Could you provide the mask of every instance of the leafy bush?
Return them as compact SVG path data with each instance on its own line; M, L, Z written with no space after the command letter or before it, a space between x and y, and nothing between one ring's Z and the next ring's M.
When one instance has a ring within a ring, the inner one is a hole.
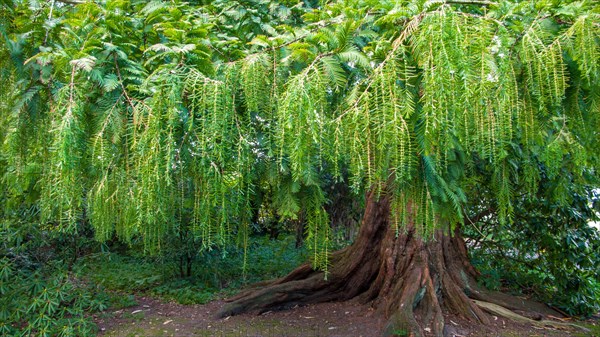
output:
M270 279L283 276L308 259L308 253L305 247L299 249L295 248L295 236L289 235L277 241L271 240L267 237L259 237L251 238L248 251L246 277L245 282L256 282L267 279ZM238 261L242 261L243 257L243 251L236 254ZM240 264L239 268L244 264Z
M587 316L597 313L600 309L600 232L587 224L596 217L590 206L590 196L573 193L571 205L566 207L544 199L534 201L522 200L515 212L515 221L511 224L502 225L494 224L491 217L479 223L476 229L472 226L465 227L465 234L469 239L472 261L482 274L481 282L488 288L496 289L504 287L514 291L530 294L539 299L572 315Z
M1 258L0 263L0 335L5 336L20 335L27 336L31 335L42 336L95 336L96 326L84 313L89 312L101 311L107 308L107 304L98 293L96 289L79 284L68 277L66 272L62 270L55 270L51 275L46 275L39 271L31 271L15 268L14 264L7 258Z
M96 334L96 326L89 317L89 313L105 310L110 304L110 296L99 287L90 286L75 279L69 269L79 256L91 247L89 236L84 223L77 223L67 231L57 230L49 225L44 226L40 224L36 207L24 207L19 210L19 217L9 214L0 213L1 218L0 225L0 271L0 336L91 336Z

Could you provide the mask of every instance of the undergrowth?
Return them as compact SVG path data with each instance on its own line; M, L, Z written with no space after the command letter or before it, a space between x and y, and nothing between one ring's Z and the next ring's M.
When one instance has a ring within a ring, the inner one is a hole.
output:
M553 307L571 316L586 317L596 314L600 311L600 271L598 261L600 261L600 231L583 222L578 225L568 224L569 217L557 212L552 218L528 217L521 226L502 231L494 231L489 228L482 228L488 230L486 238L471 230L467 235L478 239L471 241L470 251L472 263L482 274L480 280L486 288L508 291L528 295ZM571 214L580 214L574 209L566 209ZM550 228L544 230L539 228Z
M8 217L0 220L0 296L0 336L57 336L61 337L72 336L83 337L96 335L97 329L90 315L116 305L120 299L107 292L100 286L83 282L76 278L71 271L72 262L92 245L86 234L86 228L80 226L67 233L48 230L35 220L35 209L28 221L18 221Z
M84 228L79 228L68 235L43 230L37 222L1 223L0 234L3 239L0 243L0 336L95 336L98 330L93 318L94 314L136 305L135 295L148 295L185 304L205 303L218 297L230 294L245 284L281 276L307 259L306 249L295 249L293 236L284 237L280 240L270 240L266 237L251 237L245 259L243 248L232 246L225 249L216 249L196 254L193 263L193 273L188 277L181 277L178 271L178 264L168 252L155 257L144 256L138 247L125 247L115 244L114 252L110 252L107 245L100 246L89 239Z
M202 304L234 292L243 285L282 276L306 260L307 256L305 249L296 249L293 235L279 240L271 240L267 237L251 237L246 258L246 266L244 270L244 251L238 247L230 247L224 251L216 249L198 254L194 262L192 276L179 278L176 263L160 256L154 257L135 256L114 252L104 252L90 255L80 260L74 267L76 275L87 282L103 287L108 290L128 294L141 294L158 297L167 300L173 300L181 304Z
M110 302L108 295L97 288L78 283L67 276L65 271L56 268L48 276L39 271L31 271L20 269L7 258L2 258L0 262L0 336L87 336L94 335L96 331L96 325L87 317L86 313L101 311L107 308Z

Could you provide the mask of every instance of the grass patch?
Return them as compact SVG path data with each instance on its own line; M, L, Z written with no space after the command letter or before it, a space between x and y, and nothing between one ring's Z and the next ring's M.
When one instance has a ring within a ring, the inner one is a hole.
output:
M574 333L573 331L573 336L580 337L596 336L600 336L600 325L596 324L589 323L583 322L575 322L576 325L583 327L590 330L589 332L587 331L583 331L580 329L575 328Z

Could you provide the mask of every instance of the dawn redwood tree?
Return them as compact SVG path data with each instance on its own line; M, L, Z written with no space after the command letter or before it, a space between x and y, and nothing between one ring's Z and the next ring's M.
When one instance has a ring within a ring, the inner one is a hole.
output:
M597 183L600 118L600 8L593 2L444 1L333 1L311 6L291 1L211 2L199 6L178 1L2 1L2 81L8 89L0 93L2 155L0 165L7 217L25 204L39 211L39 220L51 230L70 231L81 221L90 221L100 241L116 235L125 241L141 237L149 253L160 251L164 238L185 229L200 239L203 250L238 238L245 248L250 222L265 193L280 217L306 219L306 242L313 252L311 261L283 278L241 294L221 310L220 316L290 307L294 305L356 298L374 304L388 320L384 333L444 334L444 310L484 324L489 319L471 299L497 303L510 309L529 310L522 302L479 288L459 230L476 184L486 183L500 224L511 222L515 197L511 189L517 182L535 191L541 176L559 177L553 198L568 205L560 186ZM331 253L323 176L334 177L367 197L361 228L352 246ZM476 165L483 163L493 168L491 177L480 179ZM469 216L468 221L491 214L487 208Z

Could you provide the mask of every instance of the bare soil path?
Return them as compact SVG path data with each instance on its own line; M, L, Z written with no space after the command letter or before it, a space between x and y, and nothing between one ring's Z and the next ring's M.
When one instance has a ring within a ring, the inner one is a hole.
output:
M295 308L287 311L269 312L259 315L242 315L218 319L214 315L223 305L224 301L215 301L202 305L182 305L174 303L167 303L147 297L137 297L138 306L108 312L94 317L100 329L100 336L123 337L183 336L222 337L380 337L384 321L373 309L366 305L361 305L354 302L326 303ZM447 336L462 336L485 337L499 336L506 337L534 337L599 336L596 329L587 332L549 327L537 327L512 322L500 317L491 316L491 324L487 326L476 325L452 316L446 316L445 320L450 326ZM597 319L585 322L588 326L594 328L593 324L598 325Z

